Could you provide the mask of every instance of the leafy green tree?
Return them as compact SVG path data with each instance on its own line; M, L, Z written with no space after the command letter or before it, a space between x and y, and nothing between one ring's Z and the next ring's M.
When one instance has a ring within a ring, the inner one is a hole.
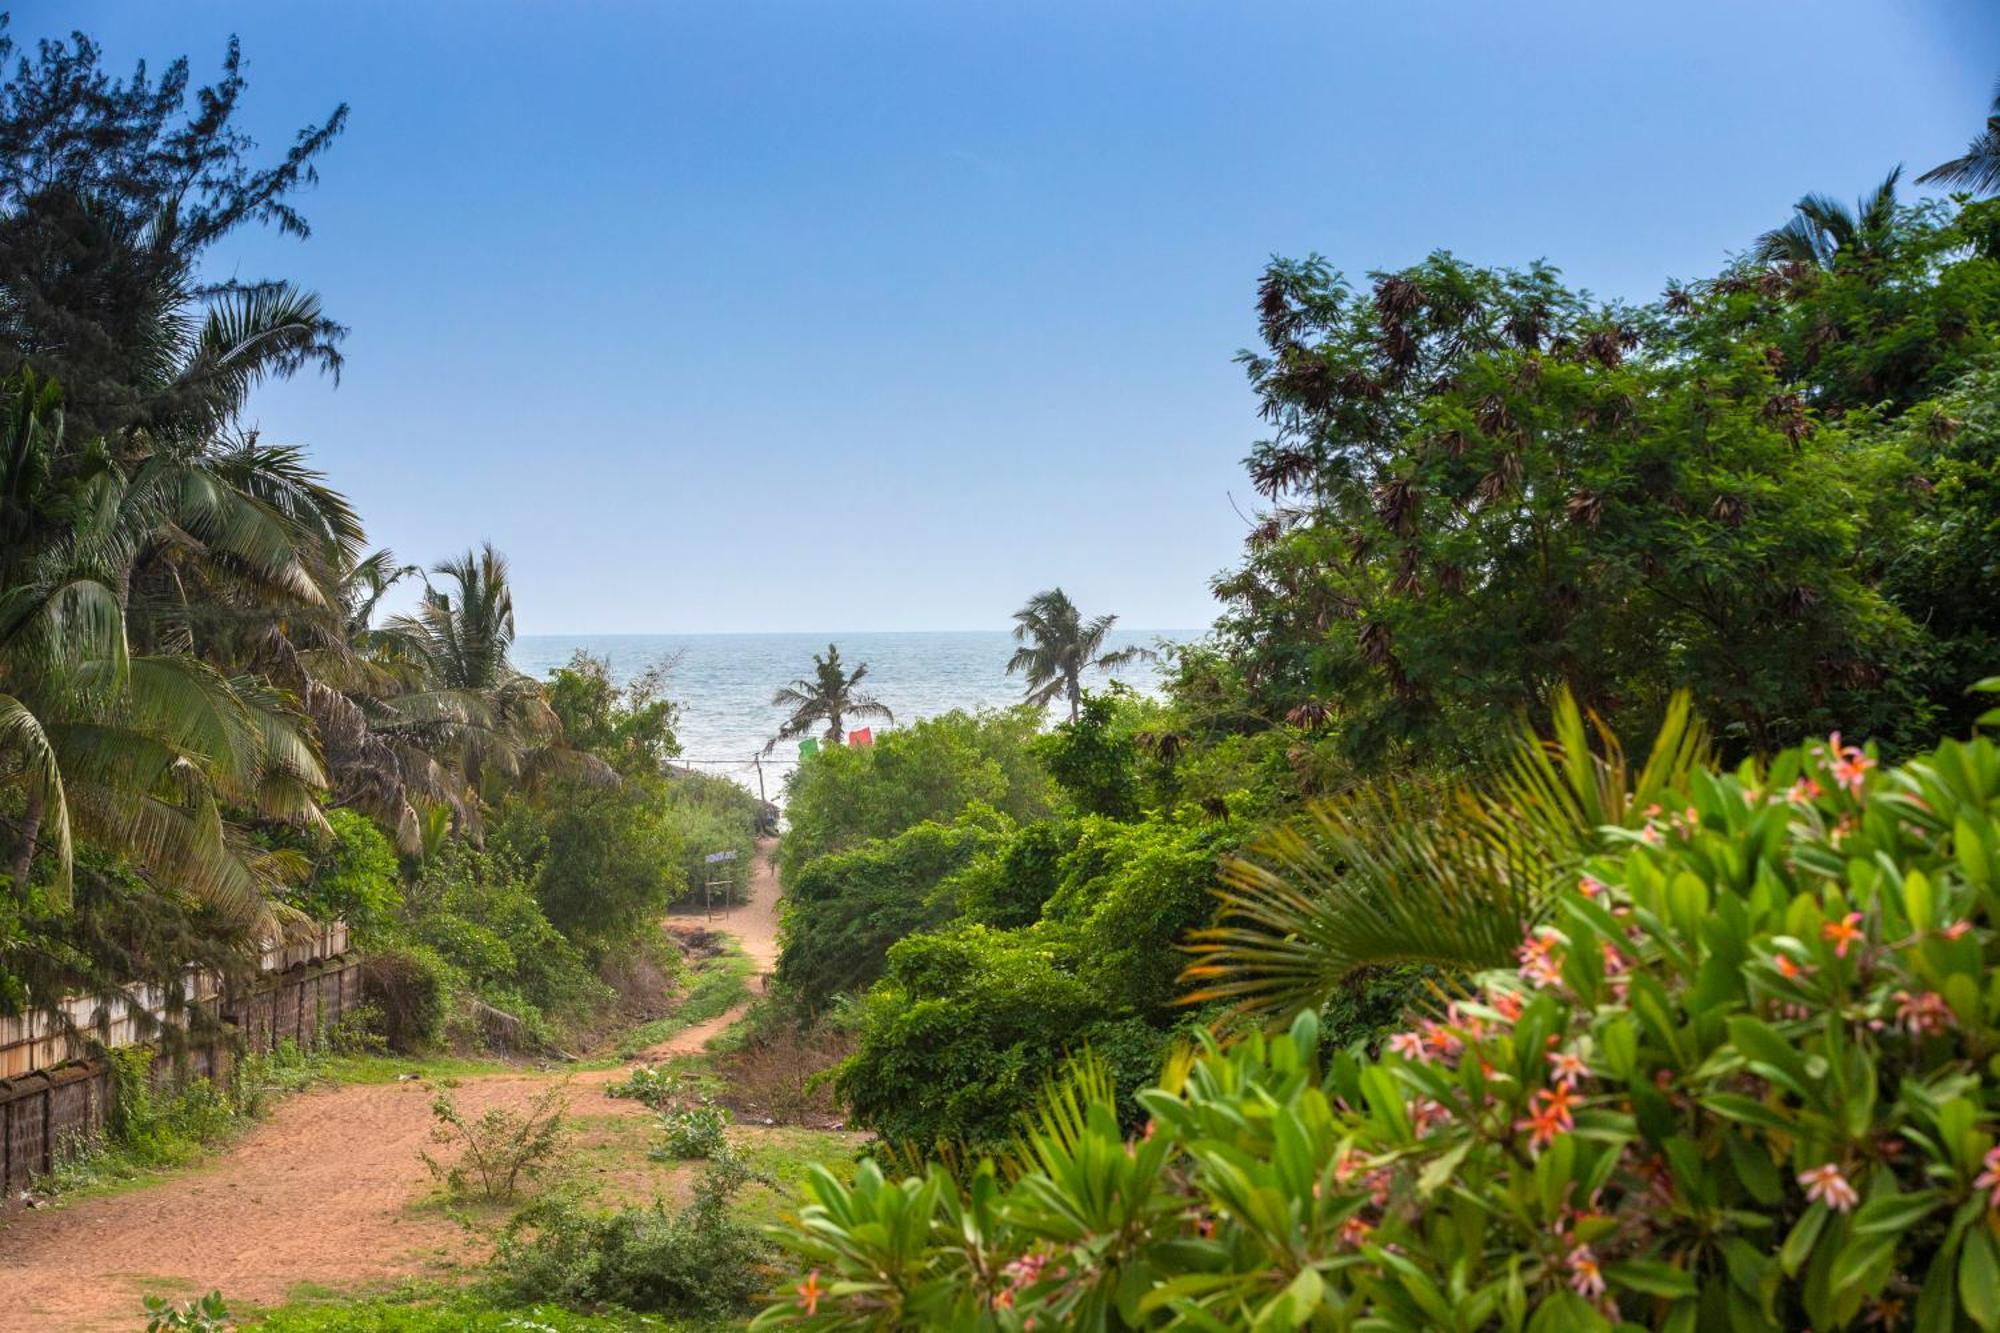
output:
M1385 764L1413 754L1460 763L1490 748L1511 715L1544 708L1560 682L1605 716L1650 726L1675 688L1689 688L1732 750L1769 751L1796 732L1835 725L1921 738L1931 725L1932 702L1920 694L1925 632L1881 587L1876 552L1898 541L1919 501L1908 457L1880 432L1879 417L1936 388L1990 342L2000 296L1981 213L1890 209L1866 225L1870 260L1783 271L1749 263L1648 307L1596 306L1541 265L1522 273L1477 269L1442 254L1355 291L1318 260L1272 265L1261 292L1266 351L1245 358L1274 434L1249 459L1252 479L1274 507L1252 536L1245 565L1216 584L1228 608L1221 631L1262 715L1329 731L1352 762Z
M856 689L869 672L865 662L848 672L842 663L837 645L829 644L826 656L814 655L814 675L799 679L773 693L772 705L792 710L774 738L764 748L768 755L779 743L805 735L824 722L824 739L837 746L845 739L848 718L876 718L893 722L892 710L871 696Z
M683 887L682 846L655 787L633 781L615 785L567 780L554 784L541 800L513 799L503 809L492 836L534 868L534 892L550 922L568 938L599 956L651 929Z
M857 749L837 748L815 756L788 777L785 808L788 828L780 846L780 873L788 891L799 871L816 858L875 839L892 837L925 821L951 822L972 804L982 804L1019 823L1039 818L1049 812L1052 793L1046 770L1034 744L1040 720L1034 709L972 714L956 710L886 734L873 745Z
M0 374L30 369L68 389L74 429L84 441L104 437L124 462L141 438L206 437L230 424L250 386L310 366L337 372L342 328L323 314L317 297L281 280L207 280L198 272L202 256L215 244L251 222L302 238L311 230L293 199L316 181L317 161L346 126L346 106L302 130L275 163L253 164L254 143L239 125L245 85L240 49L230 41L216 83L193 90L186 59L173 60L153 79L142 63L128 79L113 78L101 66L101 48L80 33L65 42L45 42L18 60L13 37L0 31L0 65L14 69L0 93Z
M787 881L783 920L783 942L776 973L779 988L808 1015L818 1015L840 994L859 994L874 981L891 946L912 933L945 923L952 906L938 890L948 877L1003 840L1007 822L989 809L974 808L950 824L925 821L896 835L812 859Z
M578 649L567 665L552 671L547 689L548 700L569 745L599 756L622 774L658 774L666 761L680 751L675 732L678 710L664 695L666 668L656 665L621 686L611 680L609 661Z
M1081 812L1116 819L1131 819L1139 814L1138 747L1132 735L1119 718L1117 701L1113 697L1084 695L1080 710L1068 721L1058 724L1039 745L1050 775Z
M1043 708L1058 697L1067 701L1072 722L1077 720L1081 706L1083 673L1090 670L1108 671L1153 656L1150 650L1136 646L1110 652L1103 651L1104 640L1117 620L1116 614L1101 614L1085 623L1079 610L1059 586L1036 594L1014 614L1016 641L1022 644L1008 661L1007 674L1024 674L1027 687L1026 702Z
M1971 141L1965 153L1928 170L1917 178L1919 184L1959 187L1978 195L1991 195L2000 191L2000 87L1996 87L1991 110L1982 133Z

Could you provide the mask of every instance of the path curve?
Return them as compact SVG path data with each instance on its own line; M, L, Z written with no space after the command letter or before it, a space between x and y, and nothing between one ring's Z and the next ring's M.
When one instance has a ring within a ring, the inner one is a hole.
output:
M210 1162L118 1194L83 1199L67 1206L17 1214L0 1227L0 1333L35 1330L130 1330L142 1324L141 1297L147 1290L221 1291L231 1300L276 1305L301 1282L343 1289L439 1272L477 1259L477 1248L461 1228L435 1210L414 1208L430 1188L416 1155L429 1142L431 1095L420 1082L324 1087L288 1099ZM749 902L707 926L734 935L762 974L776 966L777 886L770 839L759 842ZM525 1104L562 1074L514 1073L463 1079L454 1092L467 1112ZM740 1006L719 1018L681 1031L648 1056L697 1052L748 1007ZM645 1114L644 1107L630 1100L593 1099L590 1114ZM580 1091L614 1080L621 1071L593 1069L571 1080Z

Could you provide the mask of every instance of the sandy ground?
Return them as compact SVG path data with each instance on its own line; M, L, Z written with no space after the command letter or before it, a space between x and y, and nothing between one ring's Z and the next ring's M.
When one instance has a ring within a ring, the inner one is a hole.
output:
M217 1287L235 1301L278 1304L299 1284L347 1288L443 1271L477 1256L473 1240L437 1210L415 1207L431 1190L417 1153L429 1143L431 1095L420 1083L326 1087L287 1100L223 1154L204 1165L119 1194L83 1199L66 1207L16 1214L0 1232L0 1331L137 1329L144 1292L195 1293ZM777 887L768 842L758 848L751 901L706 926L734 935L762 973L776 965ZM522 1073L465 1079L455 1089L461 1106L474 1115L493 1105L522 1105L563 1075ZM741 1009L682 1031L649 1055L693 1052L739 1017ZM589 1114L644 1114L644 1108L631 1101L592 1098ZM580 1092L621 1076L616 1070L580 1072L571 1082ZM674 918L667 928L685 927L689 918Z

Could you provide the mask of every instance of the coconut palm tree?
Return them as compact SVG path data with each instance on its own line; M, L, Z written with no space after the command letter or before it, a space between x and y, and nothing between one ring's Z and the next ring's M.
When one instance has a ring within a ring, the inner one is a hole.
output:
M1118 618L1109 612L1084 622L1077 607L1059 586L1034 595L1015 615L1014 639L1023 644L1008 661L1007 674L1024 673L1027 681L1026 701L1043 707L1059 697L1067 700L1072 722L1078 719L1082 694L1081 677L1086 670L1109 670L1155 656L1151 650L1135 646L1107 653L1102 651L1106 636Z
M49 854L59 895L69 887L73 841L79 835L128 857L160 883L203 901L240 924L269 924L271 865L223 816L227 808L302 824L321 822L315 798L326 779L304 718L268 687L250 678L234 678L183 652L133 652L126 604L134 561L190 508L214 516L234 510L242 497L198 458L142 464L132 476L101 448L69 449L64 442L60 392L27 374L7 386L0 424L0 782L22 793L9 845L9 868L17 890L25 889L39 853ZM222 560L239 560L247 574L280 581L296 550L288 542L243 541L239 525L220 521L213 530Z
M1983 133L1972 140L1964 154L1941 164L1917 177L1918 184L1961 187L1979 195L1990 195L2000 191L2000 85L1996 85L1991 108Z
M448 585L428 582L416 614L392 618L389 626L423 662L429 687L391 701L409 717L413 727L433 733L440 748L451 747L473 793L480 792L485 775L533 779L571 758L600 778L609 772L575 751L560 755L560 727L540 683L514 669L510 659L515 623L506 559L490 544L439 564L430 572Z
M793 710L763 752L769 754L780 742L804 736L820 723L825 723L825 738L832 744L842 743L848 718L879 718L893 723L893 714L887 706L855 689L868 673L866 662L847 672L836 644L829 644L826 656L814 655L814 675L799 679L773 693L772 704Z
M1836 256L1865 256L1872 253L1893 222L1896 206L1896 187L1903 169L1899 166L1852 209L1824 194L1807 194L1794 205L1794 215L1789 222L1758 237L1751 256L1759 263L1796 263L1823 269L1832 269Z

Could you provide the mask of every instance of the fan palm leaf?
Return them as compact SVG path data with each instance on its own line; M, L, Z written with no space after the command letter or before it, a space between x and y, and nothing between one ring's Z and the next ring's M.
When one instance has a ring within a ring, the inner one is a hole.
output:
M1217 923L1191 937L1187 1001L1229 1000L1243 1010L1282 1017L1325 1003L1355 971L1370 967L1417 963L1455 974L1504 964L1584 858L1599 846L1605 829L1636 827L1710 758L1710 745L1685 696L1673 698L1644 765L1633 772L1615 738L1564 690L1557 693L1551 737L1525 732L1502 766L1472 783L1433 788L1391 778L1312 805L1304 823L1279 829L1242 856L1225 860Z

